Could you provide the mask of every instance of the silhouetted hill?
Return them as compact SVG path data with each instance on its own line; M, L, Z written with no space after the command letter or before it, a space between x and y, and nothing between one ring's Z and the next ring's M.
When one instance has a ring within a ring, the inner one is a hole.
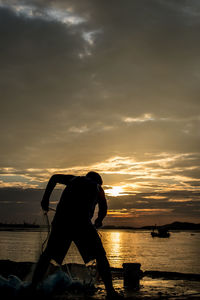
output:
M161 226L157 226L157 228L164 228L168 230L200 230L200 223L198 224L186 222L179 222L177 221L170 224L163 225ZM12 230L23 229L35 229L39 228L41 229L46 228L46 226L42 226L34 223L32 224L24 222L23 224L16 224L0 223L0 230ZM124 226L106 225L101 228L103 229L112 229L137 230L151 230L155 227L154 225L148 226L138 227Z
M169 230L200 230L200 224L191 223L185 222L172 222L174 223L164 225L160 227L165 228Z
M181 222L175 221L177 222L173 222L173 223L160 226L157 226L157 228L164 228L168 230L200 230L200 223L198 224L186 222ZM103 229L127 229L138 230L142 229L151 230L154 228L154 225L148 226L138 227L122 226L118 226L106 225L108 226L103 226Z
M40 228L40 225L34 224L34 223L32 224L24 222L23 224L12 224L4 223L0 223L0 228L1 230L6 229L4 230L9 229L23 229L36 228Z
M200 230L200 224L191 223L187 222L181 222L175 221L177 222L173 222L173 223L160 226L157 226L157 228L164 228L168 230ZM155 227L153 226L143 226L145 227L141 227L141 229L151 229Z

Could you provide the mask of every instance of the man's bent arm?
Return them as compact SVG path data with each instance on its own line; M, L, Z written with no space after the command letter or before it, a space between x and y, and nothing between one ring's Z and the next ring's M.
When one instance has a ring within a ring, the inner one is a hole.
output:
M69 175L55 174L50 179L47 185L42 199L41 204L43 210L48 211L49 207L49 199L52 192L57 183L63 184L67 185L74 176L73 175Z
M107 201L105 195L105 193L102 187L100 185L99 192L98 203L99 209L98 216L96 220L95 219L95 224L100 226L102 226L102 222L105 217L107 213Z

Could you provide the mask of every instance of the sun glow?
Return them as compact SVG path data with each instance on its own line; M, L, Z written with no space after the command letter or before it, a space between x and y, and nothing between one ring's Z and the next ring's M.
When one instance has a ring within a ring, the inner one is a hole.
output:
M121 195L123 192L123 188L119 186L115 186L110 189L106 190L106 193L110 196L114 196L115 197Z

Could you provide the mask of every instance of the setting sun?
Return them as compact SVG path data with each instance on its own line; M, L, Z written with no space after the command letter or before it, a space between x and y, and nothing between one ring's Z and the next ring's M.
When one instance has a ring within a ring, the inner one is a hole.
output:
M113 188L106 191L109 196L115 196L113 197L118 196L122 193L123 193L123 188L119 186L113 186L115 187L111 187Z

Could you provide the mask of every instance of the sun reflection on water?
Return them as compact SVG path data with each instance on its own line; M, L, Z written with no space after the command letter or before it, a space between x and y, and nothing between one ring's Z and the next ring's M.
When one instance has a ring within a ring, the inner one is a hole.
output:
M138 243L140 243L138 239L138 233L132 234L127 230L126 232L122 230L106 230L108 231L103 231L102 239L108 258L110 262L113 267L122 267L123 263L136 263L141 261L142 251L139 251L138 246L137 248Z
M111 232L110 235L110 252L114 254L112 255L118 255L119 257L120 253L120 246L121 236L120 232Z

